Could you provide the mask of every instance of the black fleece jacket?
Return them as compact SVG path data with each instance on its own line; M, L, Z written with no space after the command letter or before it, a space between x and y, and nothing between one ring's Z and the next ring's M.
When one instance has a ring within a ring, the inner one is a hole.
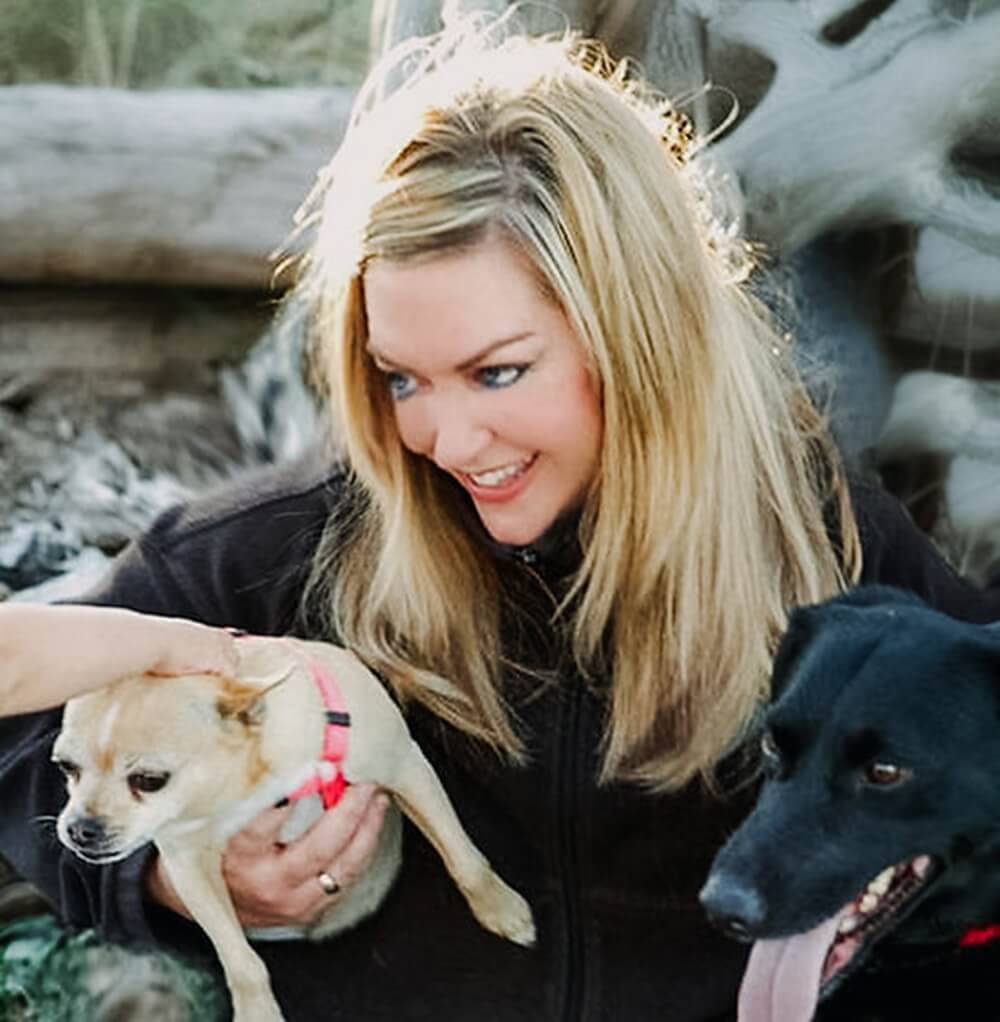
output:
M539 943L529 951L499 939L479 927L430 846L408 825L401 877L378 914L347 933L320 944L292 942L258 944L289 1022L328 1020L471 1022L618 1022L718 1022L731 1018L747 949L712 932L695 900L713 854L749 807L750 792L724 800L710 796L697 783L676 794L656 797L628 784L595 784L604 707L601 684L582 682L548 624L549 589L563 572L559 551L543 551L535 564L496 550L502 583L516 591L520 622L511 652L559 675L550 686L511 681L510 695L531 757L526 767L513 769L419 709L410 711L411 730L438 771L468 831L504 878L528 897L537 918ZM343 474L301 462L246 481L221 495L169 511L120 557L109 577L86 601L234 626L259 634L303 633L299 604L309 564L328 515L348 497ZM61 848L42 816L57 813L64 800L62 780L48 758L61 715L57 711L0 720L0 851L46 893L67 925L96 928L110 940L138 943L156 942L206 954L208 944L194 926L145 900L140 881L148 850L114 867L92 868ZM865 554L864 581L903 585L953 615L978 621L1000 617L1000 598L979 593L948 568L895 502L878 490L858 486L854 492Z

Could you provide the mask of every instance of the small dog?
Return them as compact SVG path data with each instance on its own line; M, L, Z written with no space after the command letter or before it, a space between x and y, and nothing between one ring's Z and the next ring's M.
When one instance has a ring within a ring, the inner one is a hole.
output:
M265 969L237 921L220 869L226 840L262 810L301 788L319 791L339 778L323 752L331 724L350 735L340 766L344 783L371 782L385 789L436 848L482 926L523 946L534 943L534 925L529 905L496 874L463 829L440 781L409 733L401 713L378 680L348 651L328 644L247 636L236 643L239 656L238 680L203 674L171 678L133 676L68 702L52 757L66 775L69 798L57 821L61 842L89 863L110 863L124 858L150 840L156 844L169 877L192 915L210 937L225 972L236 1022L275 1022L282 1018ZM353 925L376 909L395 878L400 863L401 817L390 806L375 860L364 878L347 890L327 914L305 930L262 931L255 936L323 938ZM297 800L287 840L299 833L318 815L318 796ZM333 711L323 693L328 680L334 678L341 705Z
M776 701L767 716L762 742L764 781L756 807L716 857L700 899L712 920L735 938L756 941L740 991L739 1022L807 1022L823 1000L864 967L879 984L893 983L914 1006L900 1014L898 1000L888 1017L923 1020L947 1017L915 994L917 970L899 973L898 965L932 959L946 949L953 962L959 946L978 944L995 935L1000 917L1000 629L960 622L929 609L914 596L884 587L868 587L793 613L775 660L773 679ZM870 1019L871 1000L843 1017Z

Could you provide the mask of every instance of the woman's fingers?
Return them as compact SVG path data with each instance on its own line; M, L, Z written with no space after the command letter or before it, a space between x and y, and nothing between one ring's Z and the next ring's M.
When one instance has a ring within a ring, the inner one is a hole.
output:
M337 856L305 879L303 895L312 903L312 917L325 910L348 889L362 878L370 866L378 845L389 797L383 792L378 792L367 804L350 839ZM331 893L318 878L322 872L336 883L338 890Z
M250 857L281 847L281 833L291 813L291 806L285 805L264 810L242 829L231 837L226 850Z
M230 890L237 913L245 926L306 924L341 895L328 895L317 878L323 872L333 877L342 891L353 883L365 872L375 850L388 799L372 785L350 785L338 804L326 812L299 838L287 844L280 842L281 831L291 807L266 810L229 840L223 858L223 873Z
M164 675L177 675L196 672L233 676L237 674L239 660L236 650L234 635L229 631L182 619L169 619L157 618L147 626L158 630L156 639L161 643L162 653L148 673Z
M370 784L348 785L336 806L326 812L300 837L286 847L286 865L290 877L299 882L315 878L319 872L326 870L341 855L351 842L376 794L376 787Z

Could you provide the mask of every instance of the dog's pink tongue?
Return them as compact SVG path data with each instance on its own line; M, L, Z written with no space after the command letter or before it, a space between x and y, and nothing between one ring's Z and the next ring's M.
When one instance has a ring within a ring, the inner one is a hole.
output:
M814 1015L824 963L841 917L839 912L812 930L789 938L757 941L752 950L740 989L738 1005L738 1022L810 1022Z

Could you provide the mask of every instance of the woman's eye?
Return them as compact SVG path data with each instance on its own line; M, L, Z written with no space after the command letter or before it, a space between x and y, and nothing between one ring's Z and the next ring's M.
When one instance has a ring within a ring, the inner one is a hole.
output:
M476 371L477 382L486 387L493 388L503 388L511 385L519 380L527 370L528 365L503 365L482 367Z
M383 374L386 380L392 399L399 401L408 397L415 391L415 381L410 374L394 370L383 370Z

